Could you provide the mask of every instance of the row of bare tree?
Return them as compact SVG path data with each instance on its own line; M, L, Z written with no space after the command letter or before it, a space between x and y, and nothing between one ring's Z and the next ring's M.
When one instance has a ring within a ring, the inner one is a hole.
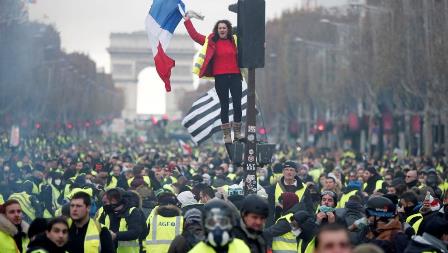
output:
M96 65L87 55L76 53L67 54L61 48L60 36L53 26L31 22L29 22L26 9L26 2L14 0L0 0L0 123L0 127L8 127L12 124L18 124L24 127L33 126L37 123L41 126L49 126L62 125L70 123L75 126L89 122L93 124L115 116L119 116L123 107L123 96L121 91L115 88L111 76L101 72L97 72Z
M338 125L348 125L348 115L355 113L363 123L357 133L361 136L361 145L357 145L362 151L372 143L372 134L374 126L379 126L379 148L389 148L416 149L420 154L432 155L435 149L446 148L448 119L448 71L448 1L432 0L367 0L366 4L346 6L334 9L296 10L285 12L278 18L268 21L266 29L266 65L264 69L257 71L257 91L262 107L266 124L273 129L278 131L278 137L282 139L293 121L300 123L302 136L305 140L319 119ZM419 117L422 125L420 134L411 131L411 121L412 117ZM393 115L393 129L384 129L383 121L386 114ZM391 135L390 141L385 140L385 135Z

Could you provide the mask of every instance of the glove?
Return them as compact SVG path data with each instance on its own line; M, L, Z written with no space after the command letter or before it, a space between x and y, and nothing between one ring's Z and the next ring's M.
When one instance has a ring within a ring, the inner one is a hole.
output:
M186 12L186 15L190 17L191 18L195 18L200 20L204 20L205 16L192 10L190 10Z

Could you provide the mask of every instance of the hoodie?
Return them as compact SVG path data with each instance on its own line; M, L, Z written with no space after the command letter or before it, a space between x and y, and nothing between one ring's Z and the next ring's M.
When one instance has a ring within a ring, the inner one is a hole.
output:
M31 253L36 250L44 250L48 252L55 253L65 253L66 249L65 244L63 247L59 247L50 240L45 234L40 234L42 235L38 235L32 242L31 241L28 247L27 253Z

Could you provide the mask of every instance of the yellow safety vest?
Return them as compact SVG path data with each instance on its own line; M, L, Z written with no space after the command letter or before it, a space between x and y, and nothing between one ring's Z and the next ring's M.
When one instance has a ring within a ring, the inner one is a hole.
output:
M377 191L383 188L382 187L384 181L382 180L377 180L375 184L375 187L374 192L375 190ZM363 183L363 189L364 191L367 186L367 183Z
M0 195L0 205L4 204L4 199L1 193Z
M137 238L136 240L126 241L118 241L118 244L117 253L139 253L140 248L139 243ZM120 221L119 228L119 232L128 231L128 226L125 218L121 218ZM105 220L105 226L110 229L110 222L109 215L106 215ZM128 215L130 215L135 208L136 207L132 207L129 211Z
M206 38L205 42L202 47L199 53L195 58L192 72L197 75L199 76L201 68L204 63L207 50L208 46L208 36L206 36ZM237 36L235 35L233 35L234 43L235 41L235 46L237 46Z
M336 207L337 208L343 208L345 207L345 203L348 202L349 198L352 196L356 195L356 194L358 190L353 190L348 193L344 194L343 194Z
M286 191L285 190L283 186L280 182L278 182L275 189L275 204L277 205L279 204L278 200L282 193ZM302 201L302 198L305 192L307 186L306 185L302 183L302 185L303 187L295 192L299 200L299 202Z
M111 182L110 180L109 184L106 185L105 190L110 190L108 189L116 188L117 186L118 180L113 176L111 176Z
M290 231L280 236L278 236L273 238L272 247L272 252L275 253L295 253L297 252L298 244L296 238L296 236ZM276 222L276 224L279 220L284 219L286 219L289 224L290 219L293 215L294 214L290 213L279 218Z
M101 230L101 225L96 221L95 220L90 218L89 221L86 234L84 240L84 253L97 253L101 252L100 234ZM71 219L68 220L69 227L71 227L72 223Z
M182 216L169 217L165 217L160 215L154 215L155 212L151 212L151 213L146 222L150 225L150 229L148 234L146 238L145 248L147 252L157 252L164 253L168 252L171 243L174 238L182 233L183 225L183 220Z
M16 244L13 237L9 234L6 233L1 230L0 231L0 252L5 253L20 253ZM22 246L23 252L25 252L27 248L29 241L28 237L22 237Z
M304 251L302 251L302 246L303 240L301 240L300 239L298 248L297 252L300 253L312 253L314 252L315 237L312 238L312 239L307 245Z
M234 181L236 177L236 174L232 173L230 173L226 176L231 180Z
M9 199L13 199L17 200L20 204L22 212L32 221L36 218L35 209L32 207L30 199L31 197L28 193L24 192L20 192L18 193L14 193L11 195L10 195Z
M228 253L249 253L251 252L249 248L245 243L244 241L237 238L235 238L229 243L228 248ZM216 252L213 247L212 247L204 242L201 241L192 248L189 252L190 253L214 253Z
M147 187L151 187L151 182L149 176L143 176L143 177L144 182L149 186ZM132 183L135 177L133 177L127 180L127 182L129 187L131 187L131 183Z
M419 228L423 220L423 215L420 213L415 213L417 214L410 215L410 216L406 218L406 223L407 223L413 228L414 232L414 234L417 234L419 230ZM415 218L418 217L418 219Z
M273 173L270 178L270 184L273 185L279 182L279 181L283 175L282 173Z

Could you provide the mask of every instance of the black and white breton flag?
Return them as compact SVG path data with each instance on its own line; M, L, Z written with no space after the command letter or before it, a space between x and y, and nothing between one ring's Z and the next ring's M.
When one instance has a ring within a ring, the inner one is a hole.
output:
M191 135L193 140L197 145L205 141L215 133L221 130L220 107L220 103L215 88L212 89L195 101L188 113L183 120L182 124L188 131ZM246 115L247 99L247 84L243 79L242 84L242 116L244 120ZM229 92L229 122L233 122L233 105L231 96Z

